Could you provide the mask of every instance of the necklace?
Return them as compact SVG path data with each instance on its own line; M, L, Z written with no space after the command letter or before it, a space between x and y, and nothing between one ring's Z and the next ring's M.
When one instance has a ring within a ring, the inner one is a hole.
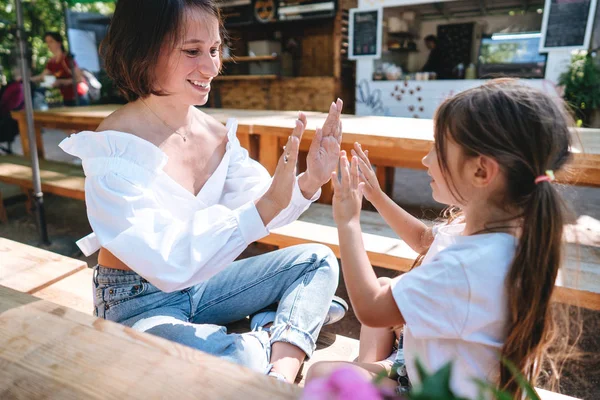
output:
M141 98L140 100L151 113L158 119L167 127L175 133L179 135L183 140L185 143L187 140L187 134L184 134L175 129L171 126L168 124L153 111Z

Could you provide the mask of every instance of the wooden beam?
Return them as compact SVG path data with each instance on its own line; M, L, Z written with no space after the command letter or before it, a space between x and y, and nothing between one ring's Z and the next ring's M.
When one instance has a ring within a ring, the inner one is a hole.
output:
M437 11L442 14L445 19L449 20L452 16L448 11L444 5L443 3L435 3L433 4Z

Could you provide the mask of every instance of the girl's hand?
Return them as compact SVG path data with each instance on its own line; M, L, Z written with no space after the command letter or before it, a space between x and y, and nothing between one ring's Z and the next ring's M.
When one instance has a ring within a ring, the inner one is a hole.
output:
M359 182L358 159L354 156L350 164L347 158L345 151L341 151L340 168L341 179L339 180L336 172L332 172L332 180L334 189L333 204L333 211L334 219L338 227L359 222L362 203L362 198L361 187L365 184Z
M256 206L259 213L263 221L266 225L280 212L288 206L291 200L294 186L296 181L296 168L299 146L302 135L305 129L305 123L300 120L296 120L296 125L284 148L284 152L279 160L269 188L263 196L257 201Z
M307 157L307 166L306 175L320 187L329 181L332 172L336 168L340 155L340 147L342 139L342 125L340 120L343 103L339 98L336 103L331 104L329 112L322 129L317 128L316 133L311 143Z
M360 143L356 142L355 141L353 150L351 150L353 158L358 158L359 175L360 181L362 184L362 192L367 199L371 202L380 197L383 193L380 186L375 172L368 158L368 150L363 151Z

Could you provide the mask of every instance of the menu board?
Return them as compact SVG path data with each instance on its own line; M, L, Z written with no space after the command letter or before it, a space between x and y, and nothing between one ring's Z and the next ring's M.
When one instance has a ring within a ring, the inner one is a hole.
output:
M592 29L597 0L546 0L544 11L544 16L542 30L542 40L540 43L540 51L545 52L556 50L587 50L589 45Z
M381 8L373 9L351 9L349 16L349 29L350 33L349 40L349 59L380 58L381 54L382 40L382 17L383 13Z

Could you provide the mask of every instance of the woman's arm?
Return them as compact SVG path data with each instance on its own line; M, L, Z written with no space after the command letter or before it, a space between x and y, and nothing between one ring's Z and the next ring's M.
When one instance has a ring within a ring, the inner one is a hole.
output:
M44 70L41 74L34 76L31 77L31 81L36 83L41 81L45 79L43 78L48 75L52 75L51 71L47 69L44 69Z
M352 152L353 158L357 158L361 181L364 182L363 191L366 198L370 201L387 223L401 239L405 241L415 252L421 253L427 250L433 241L433 237L431 228L427 227L424 223L410 214L398 205L388 196L381 190L375 173L368 158L368 154L363 151L360 143L355 143Z

